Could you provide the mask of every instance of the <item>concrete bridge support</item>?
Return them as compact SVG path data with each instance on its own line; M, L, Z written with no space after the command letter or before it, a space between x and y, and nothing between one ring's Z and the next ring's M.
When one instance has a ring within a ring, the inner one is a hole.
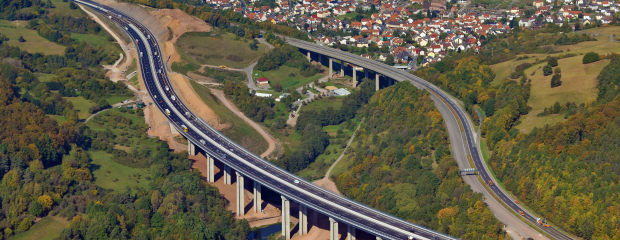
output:
M377 236L376 239L377 240L381 240L383 239Z
M299 207L299 227L298 234L301 235L306 235L308 232L308 228L307 211L307 207L303 205L300 202Z
M284 236L286 240L288 240L291 238L290 233L291 232L290 225L290 202L286 197L282 196L281 195L282 203L282 236Z
M379 91L379 82L380 74L378 73L376 73L376 85L375 83L376 87L376 91Z
M309 50L307 53L307 59L310 63L311 61L311 53Z
M353 65L352 82L352 87L355 88L357 84L357 79L356 72L357 72L356 70L356 66Z
M214 160L212 156L207 155L207 181L210 182L215 182L214 173Z
M346 65L346 62L343 60L341 60L340 74L342 78L343 76L344 78L344 69Z
M330 217L329 216L330 226L330 240L338 240L338 222L334 219Z
M254 212L262 212L262 195L261 197L262 191L262 185L259 183L255 181L254 182Z
M226 165L224 167L224 181L225 185L230 185L232 184L231 180L231 173L232 171L230 167Z
M245 211L244 192L244 177L238 171L237 174L237 184L236 188L237 192L236 197L238 198L236 199L237 203L236 206L237 216L244 216Z
M355 227L354 227L350 225L349 224L347 228L348 232L347 240L356 240L356 231Z
M368 78L368 69L364 69L365 78Z
M197 155L196 154L196 148L195 146L192 142L188 140L188 155L193 156Z
M329 58L329 77L330 79L333 75L333 68L332 63L333 59L331 58Z

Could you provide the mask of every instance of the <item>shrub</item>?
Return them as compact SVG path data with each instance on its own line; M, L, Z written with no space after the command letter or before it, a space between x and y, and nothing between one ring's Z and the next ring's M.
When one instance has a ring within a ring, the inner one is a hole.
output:
M561 85L562 83L561 78L561 74L557 73L552 77L551 84L551 88L557 87Z
M20 36L18 40L20 42L26 42L26 40L22 37L24 36Z
M554 73L558 74L561 73L561 69L558 67L554 69Z
M547 62L549 62L547 63L553 67L559 66L558 65L557 58L553 57L550 57Z
M224 58L227 60L235 62L242 62L245 60L241 57L236 55L228 55Z
M553 74L553 71L552 66L548 64L549 65L545 65L543 68L543 72L544 76L547 76Z
M584 65L585 64L586 64L598 61L600 60L600 58L599 54L593 52L589 52L585 54L582 61Z

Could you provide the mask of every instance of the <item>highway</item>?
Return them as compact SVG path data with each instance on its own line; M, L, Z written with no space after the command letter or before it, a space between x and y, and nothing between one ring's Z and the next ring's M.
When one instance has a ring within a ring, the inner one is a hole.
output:
M475 141L475 131L469 120L465 111L447 94L437 87L425 80L401 70L395 69L385 64L346 52L320 45L292 38L286 38L288 44L313 52L337 59L345 61L370 70L398 81L409 81L417 87L425 89L440 100L458 120L457 122L460 133L459 139L464 139L466 158L471 157L479 174L485 183L489 181L495 182L492 176L486 166L479 150L478 145ZM516 213L523 212L525 220L537 226L548 234L557 239L564 240L573 239L553 227L543 227L537 223L537 218L524 209L513 201L508 196L497 184L493 184L490 188L496 196L507 205L510 209ZM444 118L449 117L444 115Z
M139 54L139 64L147 90L158 108L165 113L171 123L189 140L208 154L234 169L239 173L254 180L291 200L304 205L314 210L360 230L377 236L383 239L407 239L411 237L418 239L457 239L422 227L379 211L341 196L332 193L300 178L276 166L244 149L218 132L201 119L195 116L176 95L175 91L171 87L160 48L156 40L147 28L127 15L110 7L86 0L72 0L76 2L88 6L110 18L113 22L125 30L135 43ZM188 127L188 132L183 132L184 126ZM296 179L300 183L294 183Z
M73 0L74 2L84 4L105 15L127 32L134 42L139 53L140 68L148 92L158 108L165 113L171 123L190 141L210 155L234 169L239 173L254 180L291 200L302 204L312 209L346 224L385 239L406 239L411 236L417 239L457 239L422 227L379 211L341 196L334 194L296 176L247 151L214 129L201 119L195 116L177 96L170 84L165 63L158 43L149 30L130 16L107 6L86 0ZM484 181L493 181L484 164L474 140L474 132L465 112L445 93L435 86L419 78L381 63L348 53L295 39L287 38L289 44L314 52L346 61L371 70L399 81L408 81L420 88L425 88L446 105L458 120L466 149L471 156ZM497 186L490 186L491 190L515 212L520 210L525 212L525 219L536 224L536 217L531 215L517 205ZM572 239L555 229L542 227L548 234L558 239ZM293 183L296 179L300 183ZM188 131L184 132L185 127Z

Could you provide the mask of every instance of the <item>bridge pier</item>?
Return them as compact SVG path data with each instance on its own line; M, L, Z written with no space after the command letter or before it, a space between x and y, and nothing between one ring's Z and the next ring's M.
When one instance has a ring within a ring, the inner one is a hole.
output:
M310 63L311 61L311 53L309 50L307 53L307 58Z
M342 78L343 76L344 78L344 69L346 65L346 62L343 60L341 60L340 74Z
M225 185L230 185L232 184L231 179L231 168L227 165L225 165L224 168L224 181Z
M330 226L330 240L338 240L338 222L334 219L330 217L329 216Z
M188 155L193 156L197 155L196 154L196 150L195 146L192 142L188 140Z
M237 202L236 206L237 216L244 216L245 209L244 194L244 177L238 171L237 173L237 183L236 187L237 191Z
M308 227L307 212L307 208L306 206L299 203L299 222L298 226L299 226L298 234L301 235L306 235L308 232Z
M356 228L350 225L347 226L348 233L347 240L356 240Z
M207 155L207 181L210 182L215 182L214 175L214 160L212 156Z
M365 77L366 78L368 78L368 69L364 69Z
M330 56L329 61L329 78L331 78L333 74L332 62L333 60Z
M379 82L380 74L378 73L376 73L376 85L375 83L376 87L376 91L379 91Z
M262 212L262 195L261 197L262 191L261 187L262 188L261 184L255 181L254 182L254 212Z
M376 239L377 240L381 240L383 239L377 236Z
M356 71L357 73L356 67L357 66L353 65L352 83L352 87L355 88L357 84L357 80Z
M289 240L291 236L290 235L290 202L286 197L282 196L281 195L282 203L282 207L281 212L282 210L282 236L285 236L285 240Z
M319 64L322 64L322 54L319 54L318 56L318 60Z

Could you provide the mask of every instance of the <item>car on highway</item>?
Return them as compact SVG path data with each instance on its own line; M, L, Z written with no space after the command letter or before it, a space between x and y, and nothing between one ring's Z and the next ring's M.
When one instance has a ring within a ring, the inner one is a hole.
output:
M299 184L299 180L294 180L295 185L296 184Z

